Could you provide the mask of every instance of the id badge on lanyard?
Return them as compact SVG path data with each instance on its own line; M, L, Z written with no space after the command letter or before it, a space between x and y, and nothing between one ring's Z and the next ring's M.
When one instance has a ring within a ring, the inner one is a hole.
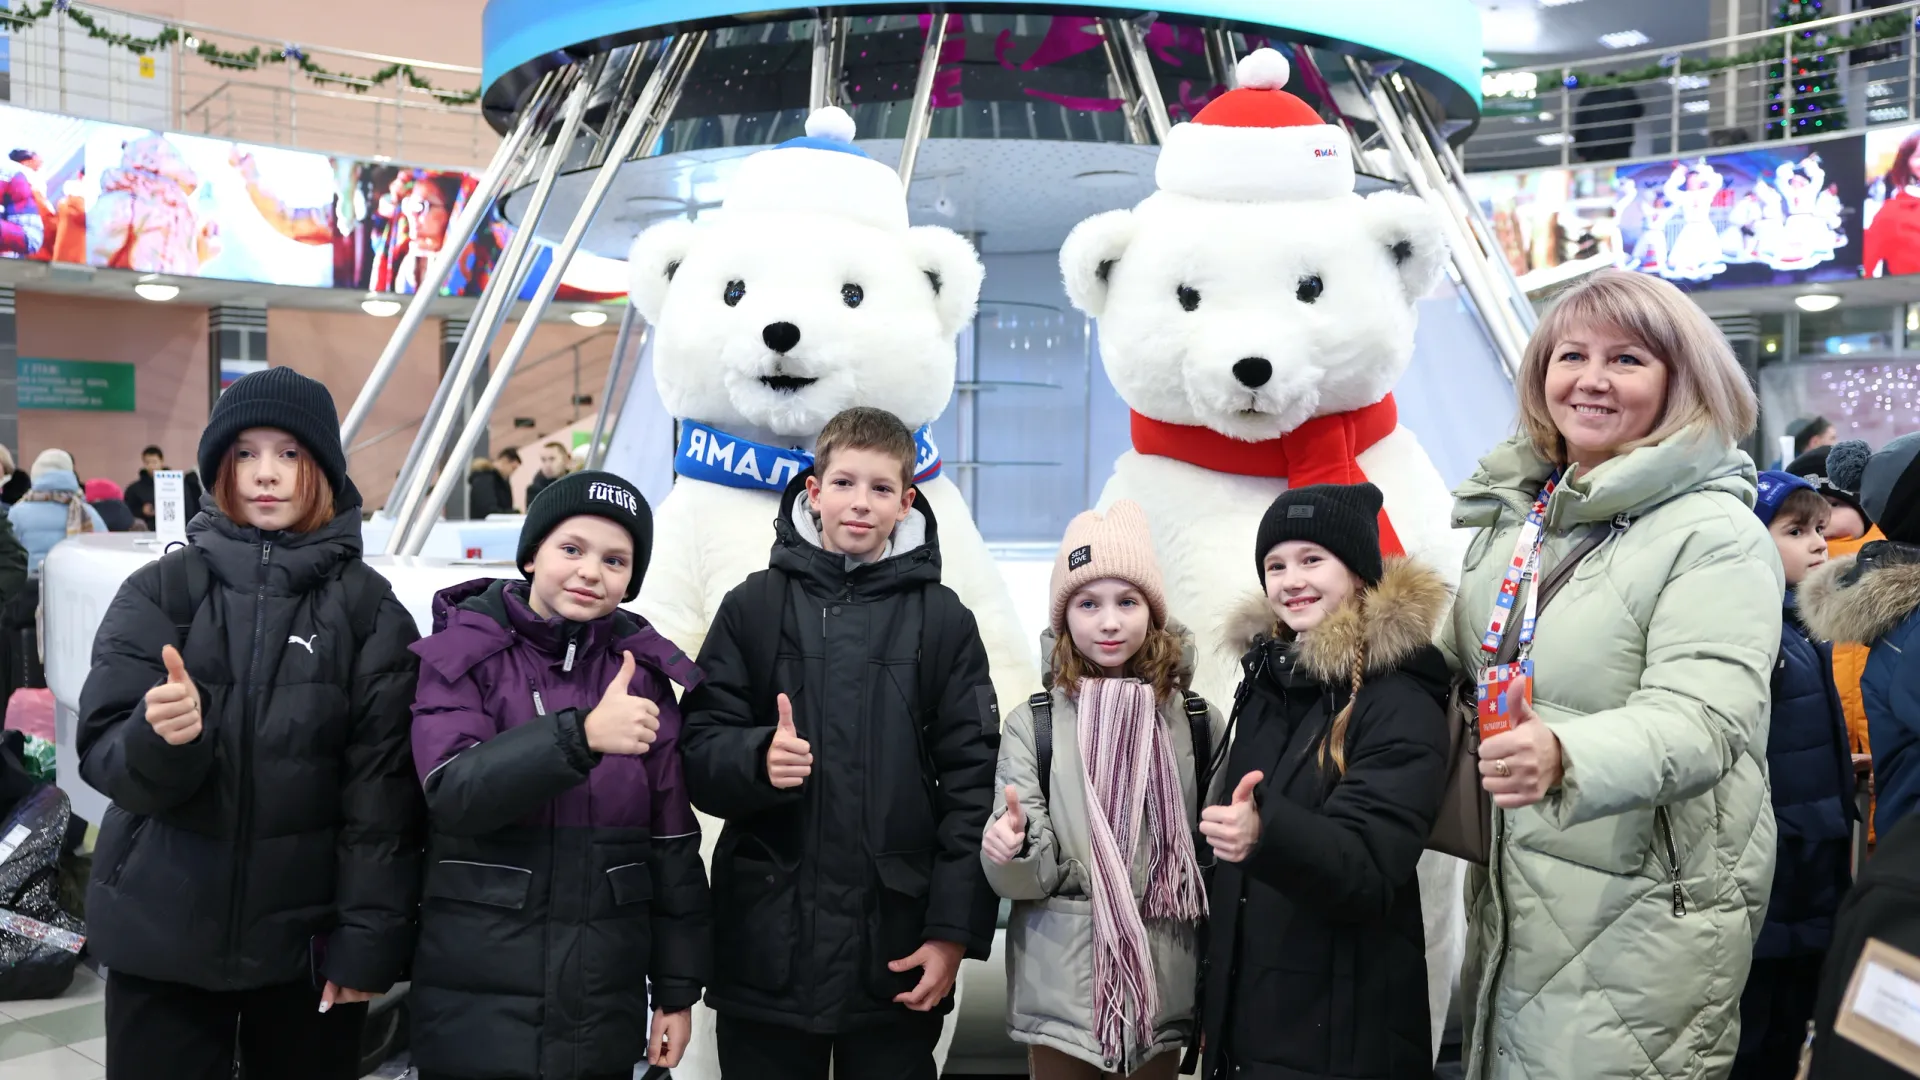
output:
M1523 523L1481 646L1486 654L1497 655L1508 629L1517 595L1524 585L1527 594L1518 630L1516 660L1507 663L1489 664L1481 673L1477 687L1477 709L1482 739L1511 730L1516 701L1530 704L1534 670L1530 654L1537 616L1537 583L1544 538L1544 510L1558 480L1557 475L1549 479Z

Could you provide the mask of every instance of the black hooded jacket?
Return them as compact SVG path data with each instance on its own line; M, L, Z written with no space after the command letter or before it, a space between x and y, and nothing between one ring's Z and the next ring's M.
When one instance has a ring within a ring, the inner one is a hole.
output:
M1350 602L1298 643L1264 640L1249 651L1236 701L1236 734L1215 790L1230 793L1250 771L1265 773L1256 790L1261 838L1245 862L1217 862L1209 893L1211 919L1202 986L1206 1060L1201 1076L1273 1080L1334 1076L1356 1080L1431 1080L1432 1069L1423 919L1415 870L1443 795L1449 744L1443 705L1451 679L1442 654L1428 642L1450 595L1438 576L1406 560L1390 560L1380 584L1368 591L1364 609ZM1349 698L1354 655L1365 646L1365 675L1347 729L1344 775L1319 755L1334 716Z
M113 800L99 835L88 899L89 946L105 966L135 975L225 992L323 979L354 990L383 991L402 976L411 955L420 892L423 803L408 742L417 661L407 647L419 637L414 621L377 572L348 569L361 555L360 497L349 482L331 523L309 533L267 533L232 522L210 504L188 527L190 542L203 553L208 580L182 644L164 596L161 564L143 566L124 583L101 623L81 701L77 744L83 778ZM170 746L146 723L144 694L166 678L160 647L176 643L202 698L203 732L191 743ZM358 642L352 626L356 589L384 591L368 637Z
M933 514L922 499L892 536L893 554L857 567L818 546L816 525L800 500L805 476L791 483L783 498L769 570L752 575L724 598L698 661L708 680L687 694L683 752L688 788L696 808L727 820L711 862L715 913L715 971L706 1000L719 1013L815 1032L836 1033L883 1024L910 1015L893 997L914 989L921 971L893 972L886 967L932 939L957 943L974 959L989 955L998 903L979 863L979 849L993 794L998 722L986 655L972 615L939 580L940 563ZM776 725L778 692L790 696L798 735L812 744L813 772L797 789L776 790L766 776L765 759Z

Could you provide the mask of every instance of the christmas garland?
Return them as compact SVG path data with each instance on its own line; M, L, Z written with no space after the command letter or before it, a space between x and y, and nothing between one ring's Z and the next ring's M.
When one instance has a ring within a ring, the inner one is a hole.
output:
M1700 59L1686 58L1667 58L1642 68L1596 75L1570 70L1563 79L1564 87L1571 89L1653 81L1674 75L1709 74L1732 68L1768 62L1784 62L1786 52L1777 42L1736 55ZM1811 31L1803 31L1801 36L1810 38L1813 48L1806 52L1795 51L1793 60L1803 61L1825 53L1848 50L1904 37L1908 34L1909 17L1905 15L1887 15L1870 20L1847 34L1833 35Z
M257 70L268 64L291 63L317 83L341 85L359 94L399 79L449 105L472 104L480 99L480 90L459 91L436 88L410 65L394 63L365 76L330 70L310 60L300 47L290 44L276 52L256 46L242 52L229 51L199 39L177 27L167 26L151 39L110 31L85 12L71 6L68 0L43 0L37 8L25 7L16 12L0 8L0 28L12 30L30 29L56 13L84 31L87 37L144 57L179 42L209 64L231 70Z

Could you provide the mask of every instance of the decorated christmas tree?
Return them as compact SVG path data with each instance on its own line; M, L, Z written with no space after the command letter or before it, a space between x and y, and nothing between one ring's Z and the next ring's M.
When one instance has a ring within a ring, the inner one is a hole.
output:
M1798 137L1839 130L1847 125L1840 89L1837 84L1839 54L1825 52L1829 37L1822 29L1801 29L1792 36L1792 64L1789 72L1785 54L1768 66L1768 105L1767 138L1781 138L1783 131ZM1782 0L1775 11L1775 26L1793 27L1827 17L1824 0Z

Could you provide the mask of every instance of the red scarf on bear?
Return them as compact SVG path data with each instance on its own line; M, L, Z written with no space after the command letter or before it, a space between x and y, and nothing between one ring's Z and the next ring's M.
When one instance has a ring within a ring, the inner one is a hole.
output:
M1354 484L1368 479L1357 463L1358 455L1397 429L1397 408L1391 393L1375 403L1352 411L1312 418L1278 439L1255 442L1241 441L1204 427L1179 425L1153 419L1131 411L1131 434L1134 450L1143 454L1168 457L1215 471L1236 475L1285 478L1290 488L1318 484ZM1392 556L1405 554L1383 508L1379 515L1381 554Z

